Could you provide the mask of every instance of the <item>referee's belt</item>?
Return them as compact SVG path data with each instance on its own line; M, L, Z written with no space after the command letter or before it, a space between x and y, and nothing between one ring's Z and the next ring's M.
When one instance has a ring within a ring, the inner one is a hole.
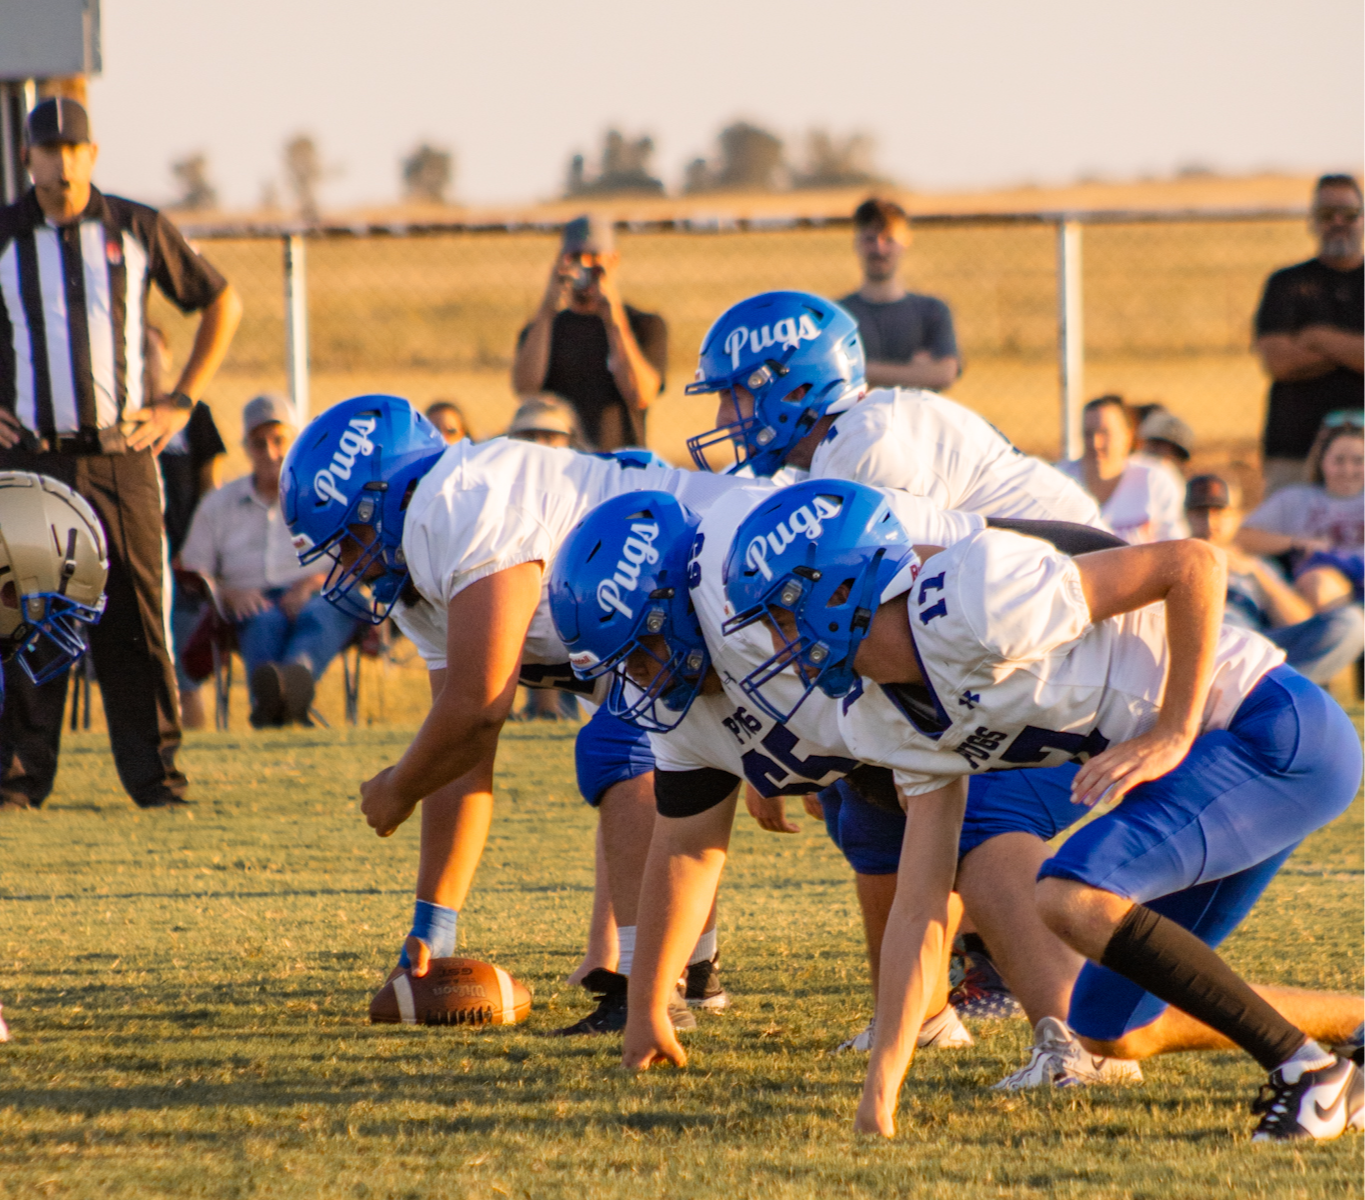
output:
M129 452L126 440L118 425L99 429L83 428L76 432L58 434L50 438L37 435L28 430L23 431L18 449L35 453L52 453L76 456L119 455Z

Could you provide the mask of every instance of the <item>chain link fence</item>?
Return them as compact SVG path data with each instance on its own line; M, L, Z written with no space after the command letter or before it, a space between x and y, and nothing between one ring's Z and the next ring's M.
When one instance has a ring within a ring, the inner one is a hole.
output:
M186 229L238 289L246 305L243 322L211 397L227 438L235 442L241 404L260 389L288 390L284 238L302 233L306 256L309 398L314 413L347 396L376 389L405 395L421 406L443 396L460 400L480 438L502 431L515 405L509 374L518 332L536 309L559 241L555 226L446 226ZM1193 427L1201 451L1253 459L1267 384L1250 349L1252 317L1267 274L1315 253L1303 212L1068 216L1081 230L1081 294L1066 311L1083 315L1083 380L1072 380L1073 400L1114 390L1137 402L1161 401ZM902 274L908 287L945 298L955 317L965 373L947 394L980 412L1027 451L1056 458L1062 446L1062 388L1059 371L1059 217L918 217ZM662 314L670 326L667 388L649 414L650 445L670 459L684 461L683 439L713 423L713 399L684 397L704 331L725 306L760 290L789 286L837 297L855 289L859 280L849 221L718 221L620 226L621 286L628 303ZM152 310L182 362L194 327L158 298Z

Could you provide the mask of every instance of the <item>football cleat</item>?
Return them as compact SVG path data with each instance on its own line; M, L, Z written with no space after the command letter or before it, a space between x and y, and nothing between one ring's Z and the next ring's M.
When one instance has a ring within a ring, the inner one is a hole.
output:
M689 964L685 974L684 998L688 1007L711 1011L721 1011L729 1006L730 999L719 979L718 966L719 955L709 959Z
M941 1012L925 1020L917 1039L917 1048L958 1049L973 1046L975 1041L951 1005L947 1005ZM864 1053L870 1052L875 1034L875 1016L862 1031L839 1045L834 1052L839 1053L849 1051Z
M1025 1016L1024 1010L1012 994L990 958L982 951L969 950L953 954L949 977L954 986L949 998L959 1017L966 1019L1011 1019Z
M1289 1077L1295 1064L1287 1064L1272 1072L1251 1107L1261 1118L1251 1140L1255 1142L1268 1142L1334 1139L1346 1131L1365 1129L1365 1081L1359 1068L1349 1059L1334 1057L1330 1065L1314 1070L1303 1070L1291 1081Z
M622 1032L626 1025L628 976L597 967L583 978L583 985L598 1001L597 1007L585 1017L566 1027L551 1032L549 1036L579 1036ZM696 1019L688 1007L679 990L675 989L667 1010L675 1031L696 1029Z
M9 1041L9 1033L8 1028L3 1018L2 1006L0 1006L0 1043Z
M1131 1060L1112 1058L1090 1054L1080 1043L1065 1021L1054 1017L1043 1017L1035 1028L1035 1039L1028 1062L1019 1070L993 1085L993 1090L1019 1090L1046 1086L1067 1087L1095 1085L1122 1085L1142 1083L1143 1076L1137 1063Z
M1330 1047L1331 1051L1340 1057L1350 1059L1359 1067L1365 1067L1365 1024L1357 1026L1350 1036L1342 1042Z

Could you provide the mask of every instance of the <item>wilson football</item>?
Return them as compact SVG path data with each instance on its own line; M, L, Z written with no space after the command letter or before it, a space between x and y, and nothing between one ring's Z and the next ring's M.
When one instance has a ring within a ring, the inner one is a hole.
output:
M371 1023L391 1023L464 1026L509 1025L524 1021L531 1008L531 992L499 967L474 959L453 957L432 960L427 975L414 977L406 969L397 969L370 1003Z

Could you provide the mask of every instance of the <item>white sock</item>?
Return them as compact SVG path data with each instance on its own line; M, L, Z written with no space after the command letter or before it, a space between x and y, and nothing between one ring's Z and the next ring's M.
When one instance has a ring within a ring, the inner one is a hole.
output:
M715 957L717 950L717 934L716 929L712 928L701 935L688 961L689 966L698 962L709 961Z
M618 945L618 964L616 969L619 974L629 976L632 968L637 926L618 927L617 933Z
M1325 1068L1335 1060L1316 1041L1309 1038L1297 1052L1277 1068L1285 1082L1291 1084L1296 1083L1305 1072Z

